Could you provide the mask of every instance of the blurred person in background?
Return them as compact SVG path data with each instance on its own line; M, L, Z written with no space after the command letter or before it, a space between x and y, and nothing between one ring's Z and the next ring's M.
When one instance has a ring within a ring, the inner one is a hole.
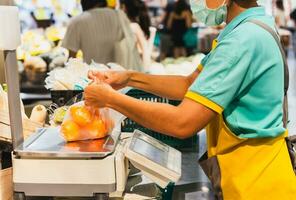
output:
M150 31L149 29L151 25L148 9L143 1L139 0L122 0L120 2L121 4L121 8L127 15L131 23L130 24L131 29L135 36L137 47L138 50L141 56L144 63L146 62L145 59L149 59L147 57L148 46L148 42L150 35Z
M122 40L124 36L124 32L117 11L107 7L107 0L81 0L82 10L83 8L83 13L75 18L72 18L68 26L66 34L62 44L63 47L69 50L70 54L70 57L76 57L77 52L80 50L83 52L83 60L89 64L93 60L99 63L107 63L115 61L115 49L116 43L118 43ZM125 17L123 13L122 17Z
M144 0L144 1L148 7L154 17L158 15L159 9L164 8L166 6L167 2L167 0Z
M174 5L176 0L172 0L168 2L166 7L165 7L163 15L161 16L161 20L160 39L160 60L164 60L167 56L171 56L172 54L173 45L171 37L170 30L167 25L168 25L168 21L171 13L172 13L174 9Z
M296 9L294 9L290 14L290 19L291 19L293 23L292 22L293 26L291 28L290 26L290 30L292 33L292 39L294 54L296 58Z
M167 24L168 29L170 29L170 32L172 39L174 47L174 57L176 58L184 56L188 55L187 54L184 42L184 36L189 28L191 27L192 23L192 17L191 13L190 8L186 0L178 0L174 5L174 10L170 14Z
M295 9L290 13L290 17L294 24L295 27L296 25L296 9Z
M276 0L275 4L276 6L274 15L276 24L279 27L287 27L287 20L285 15L285 11L284 7L283 0Z
M151 25L148 9L143 1L139 0L121 0L121 7L123 10L127 15L131 22L131 26L132 30L141 29L142 32L145 38L148 39L150 35L149 28Z

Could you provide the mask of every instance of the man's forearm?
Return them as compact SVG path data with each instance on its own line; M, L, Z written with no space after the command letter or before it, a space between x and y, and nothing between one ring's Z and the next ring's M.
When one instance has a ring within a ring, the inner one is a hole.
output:
M111 102L107 106L119 112L143 126L158 132L166 134L174 137L185 138L189 136L182 133L183 129L187 126L181 124L183 123L178 116L180 117L179 108L168 104L156 103L152 102L142 101L121 94L113 95Z
M149 129L168 135L179 138L187 138L193 135L198 132L202 129L212 120L216 113L210 109L194 101L185 98L179 106L174 106L167 104L143 101L118 93L113 93L107 98L107 102L106 106L118 111L132 120L136 122Z
M130 79L128 85L129 86L137 88L157 95L160 96L165 97L170 99L181 100L183 99L186 92L191 84L191 79L187 77L183 76L168 76L164 75L162 76L156 75L152 75L144 74L136 72L131 72Z

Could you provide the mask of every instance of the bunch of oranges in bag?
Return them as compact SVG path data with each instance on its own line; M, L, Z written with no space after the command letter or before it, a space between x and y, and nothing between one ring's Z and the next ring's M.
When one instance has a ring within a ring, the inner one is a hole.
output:
M107 120L104 120L104 116L101 116L102 114L99 109L87 108L86 106L82 105L74 105L70 107L69 112L69 118L64 121L61 126L61 132L66 141L70 142L73 141L103 138L107 136L109 131L108 126Z

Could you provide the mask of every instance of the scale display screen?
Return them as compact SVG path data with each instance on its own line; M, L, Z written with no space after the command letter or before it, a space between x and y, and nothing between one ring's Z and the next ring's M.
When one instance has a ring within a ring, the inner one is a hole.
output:
M135 132L130 148L133 151L160 165L164 167L168 167L169 148L165 145L156 140L141 134L138 133L140 132Z
M167 162L168 152L161 149L152 145L145 141L141 139L137 139L139 140L135 140L134 147L133 145L134 149L132 149L136 152L157 163L160 165L165 166L167 165Z
M182 156L181 152L154 138L136 129L131 139L127 142L128 147L125 151L125 155L129 160L135 167L143 172L145 176L146 176L163 188L165 188L169 182L176 182L180 179L182 171L181 167L182 165Z

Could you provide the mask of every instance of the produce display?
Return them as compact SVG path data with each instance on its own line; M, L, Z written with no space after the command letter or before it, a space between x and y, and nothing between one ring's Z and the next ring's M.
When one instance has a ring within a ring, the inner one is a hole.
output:
M41 83L43 82L46 76L47 70L47 65L45 61L41 58L37 56L32 56L34 57L28 57L24 62L24 69L27 80L33 83L37 83L35 84Z
M113 126L107 109L89 108L85 106L82 101L80 103L72 105L68 110L61 126L61 132L66 141L70 142L75 141L93 139L98 139L106 137Z
M49 42L51 41L47 40L43 34L43 30L41 29L34 29L36 30L32 30L24 32L21 37L21 44L17 49L17 56L18 60L25 60L27 57L41 55L39 54L47 53L52 50L53 45Z
M80 3L80 0L14 0L15 4L19 9L22 28L22 30L26 30L31 29L37 26L40 21L44 21L48 20L50 23L54 23L60 25L65 25L70 19L70 17L73 17L81 13L82 11Z
M17 49L17 56L18 60L24 60L29 57L41 55L47 53L52 52L57 45L56 41L57 42L63 39L66 31L66 27L61 27L51 26L45 30L41 29L34 29L23 32L21 38L21 44Z
M67 62L69 54L68 50L62 47L58 46L56 47L55 47L49 52L45 54L41 55L42 58L47 61L48 65L48 70L50 71L58 67L64 67L66 62Z
M186 76L190 74L195 71L198 66L205 55L200 53L189 57L182 57L177 59L171 58L167 58L160 63L154 62L150 67L149 73L151 74L162 75L182 75Z
M65 35L66 31L66 28L64 27L50 26L52 27L48 27L45 31L45 37L50 41L55 42L63 39Z
M69 54L68 50L56 45L59 40L63 37L61 32L55 27L49 27L45 32L41 29L37 29L24 32L22 35L22 41L21 45L17 49L17 58L19 61L19 71L21 74L21 86L26 85L35 85L39 86L43 88L44 82L47 75L47 72L55 68L64 66Z

